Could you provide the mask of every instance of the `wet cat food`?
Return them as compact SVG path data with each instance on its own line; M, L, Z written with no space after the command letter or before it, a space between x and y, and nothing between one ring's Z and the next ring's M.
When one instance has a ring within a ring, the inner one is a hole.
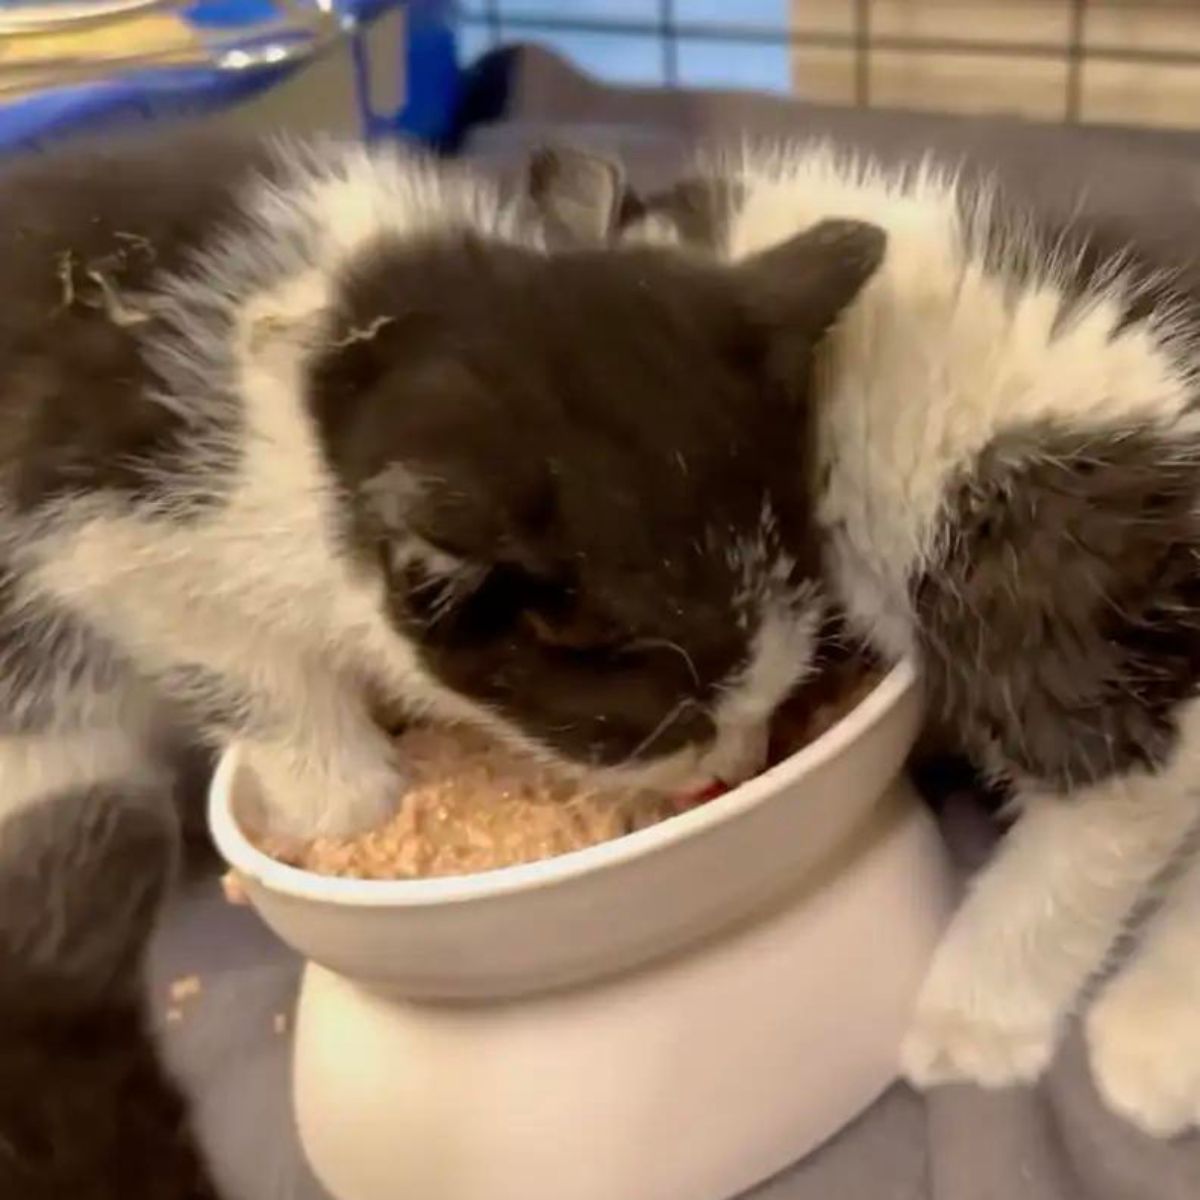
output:
M661 821L714 798L722 789L714 788L692 797L672 797L649 791L580 789L554 770L475 731L456 727L415 726L403 733L398 741L409 773L408 789L396 814L386 825L354 838L321 838L299 845L265 837L258 844L272 856L315 873L366 879L398 879L470 874L553 857L613 839ZM823 733L859 703L878 682L878 672L849 657L832 665L781 708L773 725L770 762L778 762Z

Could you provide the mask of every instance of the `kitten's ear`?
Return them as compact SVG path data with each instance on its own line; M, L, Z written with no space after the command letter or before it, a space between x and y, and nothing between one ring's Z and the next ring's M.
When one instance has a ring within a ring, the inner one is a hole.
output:
M681 244L712 252L722 252L726 246L731 219L744 202L745 186L737 180L718 177L698 177L681 181L664 190L642 198L630 196L621 214L621 232L627 239L655 244Z
M887 236L881 228L859 220L824 220L794 237L743 262L738 269L746 283L756 308L774 330L804 334L812 344L820 339L855 298L883 261Z
M567 147L553 146L540 148L531 157L525 179L526 196L545 223L552 236L569 244L591 245L607 242L617 229L627 191L625 175L619 164L602 156Z

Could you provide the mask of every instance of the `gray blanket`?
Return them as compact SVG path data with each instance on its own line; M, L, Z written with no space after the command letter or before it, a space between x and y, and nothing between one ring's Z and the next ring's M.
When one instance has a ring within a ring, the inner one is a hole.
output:
M696 142L752 135L827 135L895 159L929 150L1009 179L1035 202L1057 213L1081 212L1116 238L1130 237L1193 272L1200 270L1200 170L1195 139L1031 127L1008 121L975 121L814 108L778 98L736 94L654 92L600 87L546 54L520 54L505 97L483 88L471 100L484 108L503 100L501 119L471 129L465 149L478 158L509 166L531 144L548 138L587 143L623 154L644 182L674 172ZM1144 1137L1103 1110L1090 1083L1078 1036L1073 1034L1041 1087L988 1093L965 1087L945 1088L923 1099L899 1084L840 1136L753 1194L756 1200L1200 1200L1200 1136L1162 1145ZM287 1036L276 1033L276 1016L291 1010L299 965L248 912L224 906L212 873L189 888L171 909L155 944L148 984L164 1051L196 1103L199 1132L228 1200L316 1200L321 1194L300 1161L288 1107ZM958 795L946 806L944 827L965 871L977 865L994 836L976 796ZM181 1020L167 1022L169 981L196 973L202 980L202 993L188 1001Z

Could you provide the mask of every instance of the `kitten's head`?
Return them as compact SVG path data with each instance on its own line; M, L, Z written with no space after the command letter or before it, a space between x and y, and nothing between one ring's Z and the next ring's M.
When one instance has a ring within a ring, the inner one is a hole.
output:
M881 259L882 234L865 224L841 223L820 228L734 268L647 247L546 252L466 235L437 236L380 249L341 282L331 341L311 366L311 402L354 515L353 536L360 553L382 571L391 621L416 652L432 713L475 720L562 763L624 780L682 787L741 777L759 767L768 716L809 667L821 611L815 587L816 551L808 518L806 385L813 348Z

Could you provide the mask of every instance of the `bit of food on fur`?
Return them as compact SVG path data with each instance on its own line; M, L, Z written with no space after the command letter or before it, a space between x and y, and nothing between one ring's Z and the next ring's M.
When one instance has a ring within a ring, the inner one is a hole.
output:
M625 790L583 790L554 770L475 731L456 727L414 726L400 735L399 746L409 773L409 785L396 815L385 825L354 838L321 838L299 844L267 835L257 839L260 848L281 861L318 874L380 880L462 875L546 859L608 841L654 824L716 798L729 788L717 783L689 797L671 797L654 792ZM782 707L773 726L770 761L775 764L820 735L856 706L877 683L880 675L857 658L841 656Z

